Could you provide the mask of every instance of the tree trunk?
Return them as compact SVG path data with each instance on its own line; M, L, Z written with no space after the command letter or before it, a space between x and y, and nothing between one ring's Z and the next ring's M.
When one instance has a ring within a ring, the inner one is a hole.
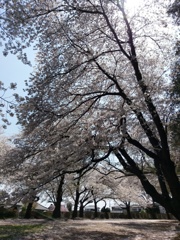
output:
M167 210L166 209L166 213L167 219L169 219L170 221L171 217Z
M94 207L95 212L94 210L94 218L97 218L98 217L98 213L97 204L98 201L96 201L96 197L95 197L93 188L92 186L91 193L93 197Z
M130 207L130 202L127 202L125 203L127 214L128 219L132 219L132 217Z
M80 201L80 208L79 213L79 217L83 218L84 216L84 210L83 201Z
M24 218L28 219L31 218L32 209L33 203L34 202L29 202L27 208L26 207L26 212Z
M75 219L78 215L78 206L80 194L79 193L79 189L76 189L76 195L74 207L72 215L72 219Z
M96 202L94 198L94 210L95 208L94 214L94 218L97 218L98 216L97 202Z
M61 218L61 206L63 191L63 187L65 175L62 175L60 181L57 192L56 201L54 204L55 206L52 216L54 218Z
M180 221L180 194L177 194L180 192L179 181L176 174L175 173L175 169L174 165L171 161L171 160L166 159L167 163L167 166L161 164L162 169L162 173L166 181L171 192L172 198L169 193L169 195L167 195L166 191L162 189L162 193L159 193L156 189L148 180L143 172L138 166L135 162L128 154L125 149L118 149L120 150L114 152L116 156L119 160L123 167L128 171L136 175L140 180L147 194L148 194L152 197L153 201L158 203L162 206L170 213ZM172 174L172 178L170 180L170 174ZM161 162L165 161L165 157Z

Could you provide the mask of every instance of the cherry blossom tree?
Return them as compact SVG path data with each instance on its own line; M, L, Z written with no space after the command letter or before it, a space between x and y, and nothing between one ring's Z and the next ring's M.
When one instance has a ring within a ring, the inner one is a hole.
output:
M0 83L0 113L1 121L3 122L2 126L5 130L9 124L10 126L10 122L9 118L13 117L14 115L14 110L16 106L15 97L11 96L11 98L7 97L6 93L11 89L11 90L15 90L16 88L16 83L11 83L10 86L6 87L5 87L3 82L1 80Z
M180 152L179 148L180 140L179 142L180 136L180 86L180 43L178 38L175 44L174 49L175 55L175 59L172 65L171 71L172 85L172 89L171 87L170 92L172 99L172 106L171 104L172 111L171 120L169 129L172 131L170 133L172 145L171 148L172 156L177 166L177 171L179 175L179 170L180 164L179 160ZM175 25L176 23L178 27L180 23L180 16L179 5L178 1L174 0L171 4L168 10L168 13L172 16L175 21Z
M20 101L17 113L19 121L27 135L32 134L39 143L35 149L48 149L48 146L58 146L67 132L74 131L72 135L76 142L76 149L88 150L93 163L101 160L97 157L113 152L120 163L125 170L137 176L145 190L150 196L180 220L180 183L177 175L174 161L172 161L166 125L171 98L166 95L170 85L169 71L170 63L173 59L172 48L173 44L176 40L171 19L166 16L168 1L154 0L144 1L137 11L133 12L127 9L126 1L118 0L104 1L100 0L72 1L63 0L55 1L40 1L29 0L24 2L1 1L0 5L2 9L1 19L1 35L6 42L4 54L11 52L18 54L24 63L28 63L27 58L23 50L32 43L38 49L37 66L27 86L28 95L24 101ZM143 169L139 164L142 154L135 154L140 152L144 154L145 161L152 160L161 191L156 188L148 179Z
M168 12L168 13L172 15L175 20L176 24L178 24L179 26L180 22L180 14L179 5L179 1L177 0L173 0L175 1L172 1L169 7Z
M90 200L86 205L89 203L93 203L94 205L94 216L92 217L97 218L98 216L98 203L101 201L105 201L105 199L110 198L111 194L108 188L102 183L102 179L103 175L102 174L99 170L99 163L97 166L85 175L86 187L88 190L90 194Z
M180 144L179 140L180 134L180 106L179 108L180 104L180 43L178 39L177 41L174 48L175 54L176 57L173 65L171 70L172 74L171 73L172 83L171 95L172 97L172 105L173 113L172 122L170 125L170 127L172 131L173 144L178 146ZM180 17L179 5L178 1L175 0L170 6L168 12L168 13L172 15L175 20L175 22L179 27L180 21L179 17Z
M78 208L80 202L81 211L81 218L83 214L83 207L84 201L82 200L87 199L88 201L89 196L89 192L87 188L82 183L84 179L82 173L83 175L83 171L80 171L78 174L74 175L70 175L68 179L69 180L67 184L67 188L66 190L68 194L68 196L72 199L73 203L73 208L72 217L74 220L77 216L78 218Z
M110 193L106 186L101 182L101 177L104 176L95 169L97 168L87 171L86 169L84 172L80 170L78 174L73 174L69 175L68 180L66 184L66 194L65 194L69 199L73 200L74 206L73 212L72 214L72 218L76 218L78 215L78 207L79 209L79 217L83 217L84 215L84 209L89 203L93 203L94 205L95 212L94 213L94 218L98 217L98 210L97 203L101 201L110 196Z
M89 180L89 176L93 174L92 170L86 171L81 170L81 171L78 172L78 174L73 174L69 175L68 180L66 184L66 194L71 201L73 201L73 208L72 217L73 219L77 217L78 217L78 208L79 210L79 217L83 217L84 215L84 209L87 204L91 203L93 199L91 189L92 191L92 187L89 187L90 182Z
M140 208L141 207L147 207L148 204L152 203L152 199L146 196L146 198L141 185L137 177L133 176L126 176L120 173L115 172L117 173L110 174L105 178L104 178L102 182L110 189L111 193L111 197L116 203L117 204L121 206L122 208L122 204L125 210L126 208L128 218L132 218L131 213L131 206L134 204L138 204Z
M12 148L12 144L11 143L7 137L3 135L3 129L1 134L0 132L0 170L0 188L1 186L0 195L0 200L1 204L8 204L10 201L11 197L10 192L11 192L11 188L8 183L8 179L6 177L3 172L2 162L3 162L4 157L9 150L10 149ZM1 132L1 128L0 130Z

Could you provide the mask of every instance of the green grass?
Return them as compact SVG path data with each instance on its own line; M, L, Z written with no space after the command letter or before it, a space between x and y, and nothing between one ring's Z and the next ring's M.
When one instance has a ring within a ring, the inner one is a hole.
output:
M40 224L35 224L33 225L4 225L0 226L0 239L3 240L14 240L19 239L30 234L31 233L35 233L41 230L43 226Z

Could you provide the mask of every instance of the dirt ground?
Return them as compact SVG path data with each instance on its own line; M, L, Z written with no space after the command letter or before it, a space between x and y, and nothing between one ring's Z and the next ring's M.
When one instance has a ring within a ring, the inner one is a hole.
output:
M16 237L16 233L6 238L0 238L0 239L25 240L180 240L180 226L178 222L173 220L128 220L124 219L110 220L70 220L66 221L60 220L51 221L37 220L27 220L19 219L17 220L0 220L0 226L2 230L4 226L5 227L19 226L34 225L42 225L41 229L36 232L19 234ZM1 229L0 232L1 235Z

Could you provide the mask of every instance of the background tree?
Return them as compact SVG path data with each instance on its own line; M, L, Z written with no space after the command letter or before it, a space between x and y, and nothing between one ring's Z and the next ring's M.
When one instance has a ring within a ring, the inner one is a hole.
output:
M81 205L80 203L81 209L81 215L83 215L83 198L87 196L88 198L88 189L82 184L83 178L83 171L80 171L79 173L74 176L72 176L69 187L69 192L71 192L71 196L74 202L73 210L72 215L72 217L74 220L77 216L78 218L78 207L81 200ZM82 200L81 198L82 196Z
M94 206L94 216L92 217L96 218L99 216L98 213L98 203L105 200L106 199L110 198L111 194L109 190L102 182L102 179L103 175L99 170L100 167L101 169L101 164L98 164L93 170L86 174L87 181L86 185L88 190L89 188L91 195L91 202L93 202Z
M105 178L104 179L103 183L110 189L111 193L110 195L113 200L114 198L115 203L126 210L128 218L132 218L131 213L131 208L133 204L138 204L140 209L142 207L146 208L147 204L148 204L142 196L142 188L139 181L137 177L131 176L127 176L117 173L112 173L114 174L110 174Z
M65 176L65 174L62 174L61 178L60 176L60 182L59 182L56 196L56 200L54 204L55 206L55 208L54 208L52 216L55 218L61 218L61 203L63 199L63 188Z
M38 198L33 192L31 196L28 200L28 202L24 218L28 219L32 217L32 212L33 204L39 200L39 196Z
M0 190L0 204L3 205L7 204L7 206L9 202L10 204L10 201L11 197L9 192L3 189L4 190Z
M53 210L52 217L57 218L61 218L61 204L63 200L63 196L65 191L65 187L64 186L66 181L65 180L65 173L62 172L60 176L49 182L47 183L49 184L44 185L40 196L42 197L42 201L49 202L53 203Z
M179 158L180 154L179 150L180 140L180 43L178 39L175 44L174 50L175 54L175 59L171 69L172 87L171 91L172 103L172 113L170 125L171 134L172 142L172 152L175 163L176 161L177 167L177 171L179 175L179 166L180 168L179 162ZM175 21L175 22L179 27L180 19L179 1L175 1L169 6L168 13L171 15Z
M170 125L170 127L172 131L172 137L174 145L177 145L177 147L180 143L179 139L180 137L180 97L180 42L178 41L177 40L175 47L175 61L172 68L171 72L172 84L172 92L171 90L172 102L173 114L172 121Z
M180 22L180 13L179 0L174 0L170 5L168 11L168 13L172 15L175 20L176 24L178 24L179 26Z
M8 91L9 90L15 90L17 84L15 83L9 83L11 84L7 87L5 87L3 82L1 80L0 83L0 114L1 120L3 123L2 128L6 129L8 125L10 125L9 117L10 118L12 118L14 115L14 110L16 106L15 97L13 96L10 97L12 98L7 97L6 94Z
M174 116L173 117L172 122L170 126L172 131L173 144L179 146L180 142L180 119L180 97L180 42L177 42L175 47L175 51L176 59L174 65L172 69L172 79L173 85L171 95L172 93L172 104Z

